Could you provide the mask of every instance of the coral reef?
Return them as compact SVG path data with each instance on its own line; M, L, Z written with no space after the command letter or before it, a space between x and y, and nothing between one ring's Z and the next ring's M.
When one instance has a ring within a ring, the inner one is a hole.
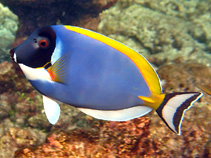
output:
M18 67L13 67L12 63L6 62L2 62L4 63L0 63L0 110L0 119L1 117L0 126L0 147L0 157L4 158L13 157L16 150L20 148L31 146L35 146L40 144L44 142L46 135L46 133L34 128L29 127L27 121L28 118L36 113L38 107L40 107L35 104L39 103L39 99L34 95L35 91L31 87L29 83L28 83Z
M0 0L3 4L8 6L14 13L18 15L20 23L20 27L17 36L20 37L24 37L30 35L34 30L40 26L46 25L65 24L77 25L96 30L97 25L99 22L98 14L103 10L108 8L114 4L118 0L82 0L78 1L72 0L62 0L64 1L56 0L50 0L46 1L40 0Z
M0 126L1 128L0 133L1 147L0 154L2 158L13 157L86 157L133 157L131 158L140 157L207 157L210 155L211 120L210 116L211 110L210 105L211 97L207 94L194 105L191 109L186 112L182 127L182 135L178 136L169 130L159 117L157 116L156 112L152 112L146 116L123 122L114 122L97 120L89 116L84 114L68 105L61 104L61 116L59 122L54 126L49 124L44 114L40 95L32 88L16 65L6 62L0 64L3 69L0 72L0 95L1 119ZM161 80L163 84L164 92L183 91L200 91L194 83L203 83L205 86L210 85L211 71L209 67L193 62L183 63L182 60L176 60L171 64L165 64L158 69Z
M8 60L9 58L8 51L16 36L16 32L18 29L18 17L10 11L8 7L4 7L0 2L0 62L1 62L7 59Z
M40 131L34 129L28 128L25 129L17 127L10 127L4 134L0 139L0 156L3 158L13 157L14 155L14 153L17 149L22 148L29 146L33 147L43 142L44 139L46 135ZM10 122L4 122L7 123L12 123Z
M54 133L48 136L46 143L40 146L35 149L26 148L22 150L16 151L16 157L27 157L31 156L38 157L38 156L45 157L54 157L58 156L63 157L76 157L80 156L87 157L100 157L104 158L109 157L115 157L119 155L126 156L133 155L137 153L144 153L150 151L145 147L147 146L149 133L147 132L149 128L150 121L143 117L144 118L139 118L132 121L120 122L106 122L101 126L96 127L96 129L87 129L86 132L84 130L76 129L68 132L60 131Z
M204 2L192 0L188 1L168 0L161 1L153 0L152 1L146 0L120 0L115 6L103 12L100 17L101 21L98 28L99 32L116 39L130 46L146 56L156 54L156 56L162 60L166 59L171 61L180 56L185 56L187 60L190 59L198 59L198 61L205 64L209 64L211 59L210 54L209 56L211 39L210 32L211 28L210 23L211 22L210 15L210 7L209 2L203 1Z
M182 131L181 136L176 135L168 129L161 119L157 116L156 112L152 112L146 116L123 122L114 122L98 120L86 115L69 105L61 104L61 115L57 124L53 126L47 121L43 108L41 95L32 88L17 65L9 62L2 62L0 68L0 157L4 158L13 157L79 157L114 158L129 157L133 158L144 157L211 157L211 96L205 93L203 97L189 110L186 112L181 129ZM97 26L100 32L118 40L134 48L146 56L153 65L157 66L159 76L161 80L164 93L184 91L202 91L195 85L200 84L211 89L210 85L211 81L211 70L210 65L211 57L210 53L211 47L210 6L209 1L199 1L191 0L187 1L179 0L165 0L161 1L153 0L119 0L115 6L111 7L117 0L82 0L78 1L68 0L61 1L55 0L41 1L43 0L0 0L4 5L8 5L20 18L20 28L18 34L17 39L12 45L15 46L20 43L33 31L40 25L61 24L69 24L82 26L96 30ZM3 12L0 16L1 25L11 30L14 39L14 35L17 28L17 17L12 14L9 16ZM0 31L0 45L5 43L9 44L3 48L8 48L12 41L5 39L10 37L10 33L2 36ZM99 19L99 14L102 10L110 8L102 13ZM0 4L0 9L9 10ZM12 19L13 23L9 24L7 19Z

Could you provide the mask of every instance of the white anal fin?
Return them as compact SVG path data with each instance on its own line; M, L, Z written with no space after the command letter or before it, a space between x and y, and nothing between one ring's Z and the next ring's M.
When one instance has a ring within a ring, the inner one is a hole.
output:
M60 107L58 103L50 98L43 95L43 101L45 113L49 122L54 125L55 124L56 124L59 119L60 113Z
M125 121L130 120L135 118L140 117L148 113L153 109L147 106L136 106L131 108L119 110L98 110L94 109L78 108L81 111L95 118L103 120L114 121Z
M181 131L181 129L180 131L181 126L185 111L191 107L193 103L199 99L203 94L202 93L194 92L179 92L181 93L176 93L166 94L166 95L163 102L160 106L156 111L161 118L165 123L171 130L179 135L180 135Z

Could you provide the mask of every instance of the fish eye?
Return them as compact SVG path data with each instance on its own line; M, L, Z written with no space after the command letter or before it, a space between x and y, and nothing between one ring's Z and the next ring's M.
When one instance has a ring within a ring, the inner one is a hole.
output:
M38 42L38 43L41 48L45 48L49 46L49 41L46 39L40 39Z

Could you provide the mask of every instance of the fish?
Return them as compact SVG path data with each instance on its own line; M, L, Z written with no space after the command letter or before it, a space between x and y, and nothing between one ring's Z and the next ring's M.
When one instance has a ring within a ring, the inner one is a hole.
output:
M129 47L113 39L101 34L81 27L66 25L54 25L50 26L43 26L35 30L25 41L15 48L10 50L10 55L12 60L19 65L28 80L37 91L42 94L43 98L44 111L49 122L54 125L59 120L60 112L60 102L68 104L93 117L98 119L110 121L125 121L140 117L145 115L153 110L155 110L159 116L164 122L170 130L179 135L181 132L181 126L185 111L191 107L204 93L198 92L178 92L166 94L162 93L162 89L158 75L146 58L136 51Z
M202 90L208 94L211 95L211 88L208 86L203 85L199 83L194 84L196 85L196 87Z

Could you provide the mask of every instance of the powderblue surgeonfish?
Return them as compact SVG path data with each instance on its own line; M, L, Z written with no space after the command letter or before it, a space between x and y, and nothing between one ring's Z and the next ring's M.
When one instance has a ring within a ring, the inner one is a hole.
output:
M44 108L47 118L51 124L56 124L60 115L60 110L59 101L73 106L85 113L99 119L114 121L124 121L143 116L154 109L169 128L175 133L180 134L180 129L185 111L191 107L193 103L201 97L203 93L197 92L179 92L168 94L163 94L158 75L148 61L142 55L123 44L115 40L98 33L83 28L72 26L57 25L53 26L46 26L39 28L34 32L21 44L10 51L11 57L18 64L33 87L43 95L43 100Z

